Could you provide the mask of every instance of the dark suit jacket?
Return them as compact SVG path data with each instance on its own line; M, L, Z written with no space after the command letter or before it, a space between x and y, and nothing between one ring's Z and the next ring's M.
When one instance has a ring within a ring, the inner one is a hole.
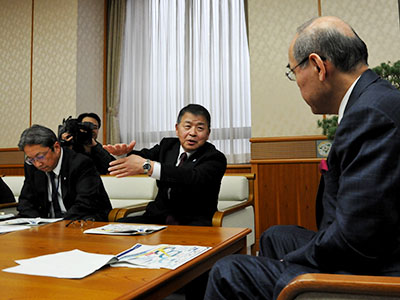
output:
M108 214L111 209L111 204L102 182L100 176L91 160L83 154L79 154L67 148L63 148L63 158L60 173L61 187L63 202L67 211L64 217L66 219L79 219L94 218L99 221L107 221ZM20 217L48 217L50 204L48 198L48 180L45 172L39 170L35 167L31 165L25 164L25 181L19 198L18 209Z
M337 129L335 139L327 160L329 170L323 176L317 201L319 209L319 230L311 241L303 247L286 255L285 260L296 263L312 266L322 271L333 272L343 271L357 274L400 275L400 97L400 93L386 81L381 79L370 69L362 74L352 92L342 120Z
M11 203L15 202L15 198L13 193L6 183L3 181L1 177L0 178L0 204L7 203Z
M115 159L110 153L103 148L102 144L98 142L96 146L92 147L91 150L90 154L84 153L87 155L92 159L98 172L103 175L108 174L109 163Z
M185 224L187 220L205 220L211 225L212 216L217 209L217 204L221 181L226 169L227 162L226 157L211 144L207 142L186 160L180 168L176 167L177 158L179 153L180 143L178 138L164 138L159 144L150 149L143 149L140 151L132 151L131 154L136 154L154 161L161 162L161 178L157 181L158 191L155 201L149 203L146 209L145 215L156 216L166 216L171 214L178 218L181 224Z

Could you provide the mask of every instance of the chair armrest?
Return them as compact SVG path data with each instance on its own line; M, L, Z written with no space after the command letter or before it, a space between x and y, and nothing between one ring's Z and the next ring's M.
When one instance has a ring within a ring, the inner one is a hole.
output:
M147 206L148 203L140 203L142 204L138 204L125 207L121 208L115 208L110 211L108 215L108 221L110 222L114 222L119 219L125 217L131 213L145 210Z
M231 174L227 174L227 176L244 176L246 177L248 181L249 191L248 199L247 201L231 207L227 209L219 211L216 211L213 216L212 222L212 226L217 227L221 227L222 225L223 218L228 215L240 210L243 209L248 206L253 205L254 199L254 186L255 174L253 173L239 173L235 174L233 173L229 173Z
M18 202L12 202L8 203L4 203L0 204L0 209L5 208L16 207L18 206Z
M238 211L243 209L248 206L253 205L253 201L249 199L249 200L246 201L230 207L226 209L220 211L216 211L213 216L212 221L212 226L216 227L220 227L222 226L222 222L224 217Z
M321 293L325 292L343 294L365 295L388 296L400 296L400 277L374 276L347 275L331 274L307 273L298 276L291 281L281 292L277 299L278 300L293 300L302 293L311 292L316 292Z

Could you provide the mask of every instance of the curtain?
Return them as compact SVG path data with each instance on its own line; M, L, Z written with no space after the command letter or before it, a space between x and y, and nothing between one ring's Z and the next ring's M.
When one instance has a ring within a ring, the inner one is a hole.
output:
M108 127L107 134L107 139L108 143L114 144L120 142L120 134L118 114L120 99L120 72L122 52L123 39L125 23L126 9L126 0L109 0L107 9L108 13L107 42L107 103L106 118Z
M250 86L249 56L243 0L188 0L184 1L168 0L128 0L127 4L123 56L123 64L121 70L121 90L119 116L121 141L125 143L136 140L136 149L153 146L166 136L175 136L175 126L177 114L182 107L190 103L197 103L206 107L211 113L211 130L210 141L226 155L229 163L244 163L250 161L250 146L249 139L251 135Z

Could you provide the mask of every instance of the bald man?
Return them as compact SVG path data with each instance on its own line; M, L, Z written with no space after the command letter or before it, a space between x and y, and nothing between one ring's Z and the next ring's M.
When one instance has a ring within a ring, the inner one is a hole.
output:
M216 263L210 273L205 299L276 299L283 288L296 276L305 273L329 273L400 276L400 166L398 162L400 150L400 92L369 69L367 64L368 52L365 44L348 24L335 17L319 17L311 20L299 27L289 47L289 62L286 74L289 79L296 82L304 99L314 114L339 114L339 122L334 141L327 160L328 169L322 174L316 204L318 232L294 226L273 226L263 233L260 240L260 253L258 257L242 255L229 256Z

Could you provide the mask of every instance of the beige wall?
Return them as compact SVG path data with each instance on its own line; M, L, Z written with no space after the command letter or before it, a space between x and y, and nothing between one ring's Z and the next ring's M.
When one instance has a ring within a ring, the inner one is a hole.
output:
M5 148L16 147L18 141L17 140L23 129L29 126L30 84L31 32L31 0L20 0L16 1L8 0L0 0L0 95L0 147Z
M252 137L295 136L321 134L321 130L317 128L316 121L322 116L315 116L302 99L295 82L290 82L284 74L288 60L287 56L288 46L298 26L310 18L318 15L318 0L313 0L248 0L249 30L249 38L251 65L252 121ZM372 68L386 60L396 61L400 59L400 36L398 0L334 0L321 0L321 7L322 15L335 15L350 23L367 45L369 50L369 63Z
M16 148L21 132L30 125L30 112L32 116L32 124L37 123L48 127L56 131L63 118L71 116L76 117L80 112L91 111L96 112L102 117L103 105L103 52L104 30L104 0L35 0L33 8L33 26L32 28L32 0L0 0L0 50L1 56L0 67L2 71L0 75L0 99L1 103L0 128L0 148ZM32 89L32 107L30 111L30 89ZM31 61L32 53L32 86L30 82ZM31 28L34 34L31 40ZM31 41L33 46L31 51Z

